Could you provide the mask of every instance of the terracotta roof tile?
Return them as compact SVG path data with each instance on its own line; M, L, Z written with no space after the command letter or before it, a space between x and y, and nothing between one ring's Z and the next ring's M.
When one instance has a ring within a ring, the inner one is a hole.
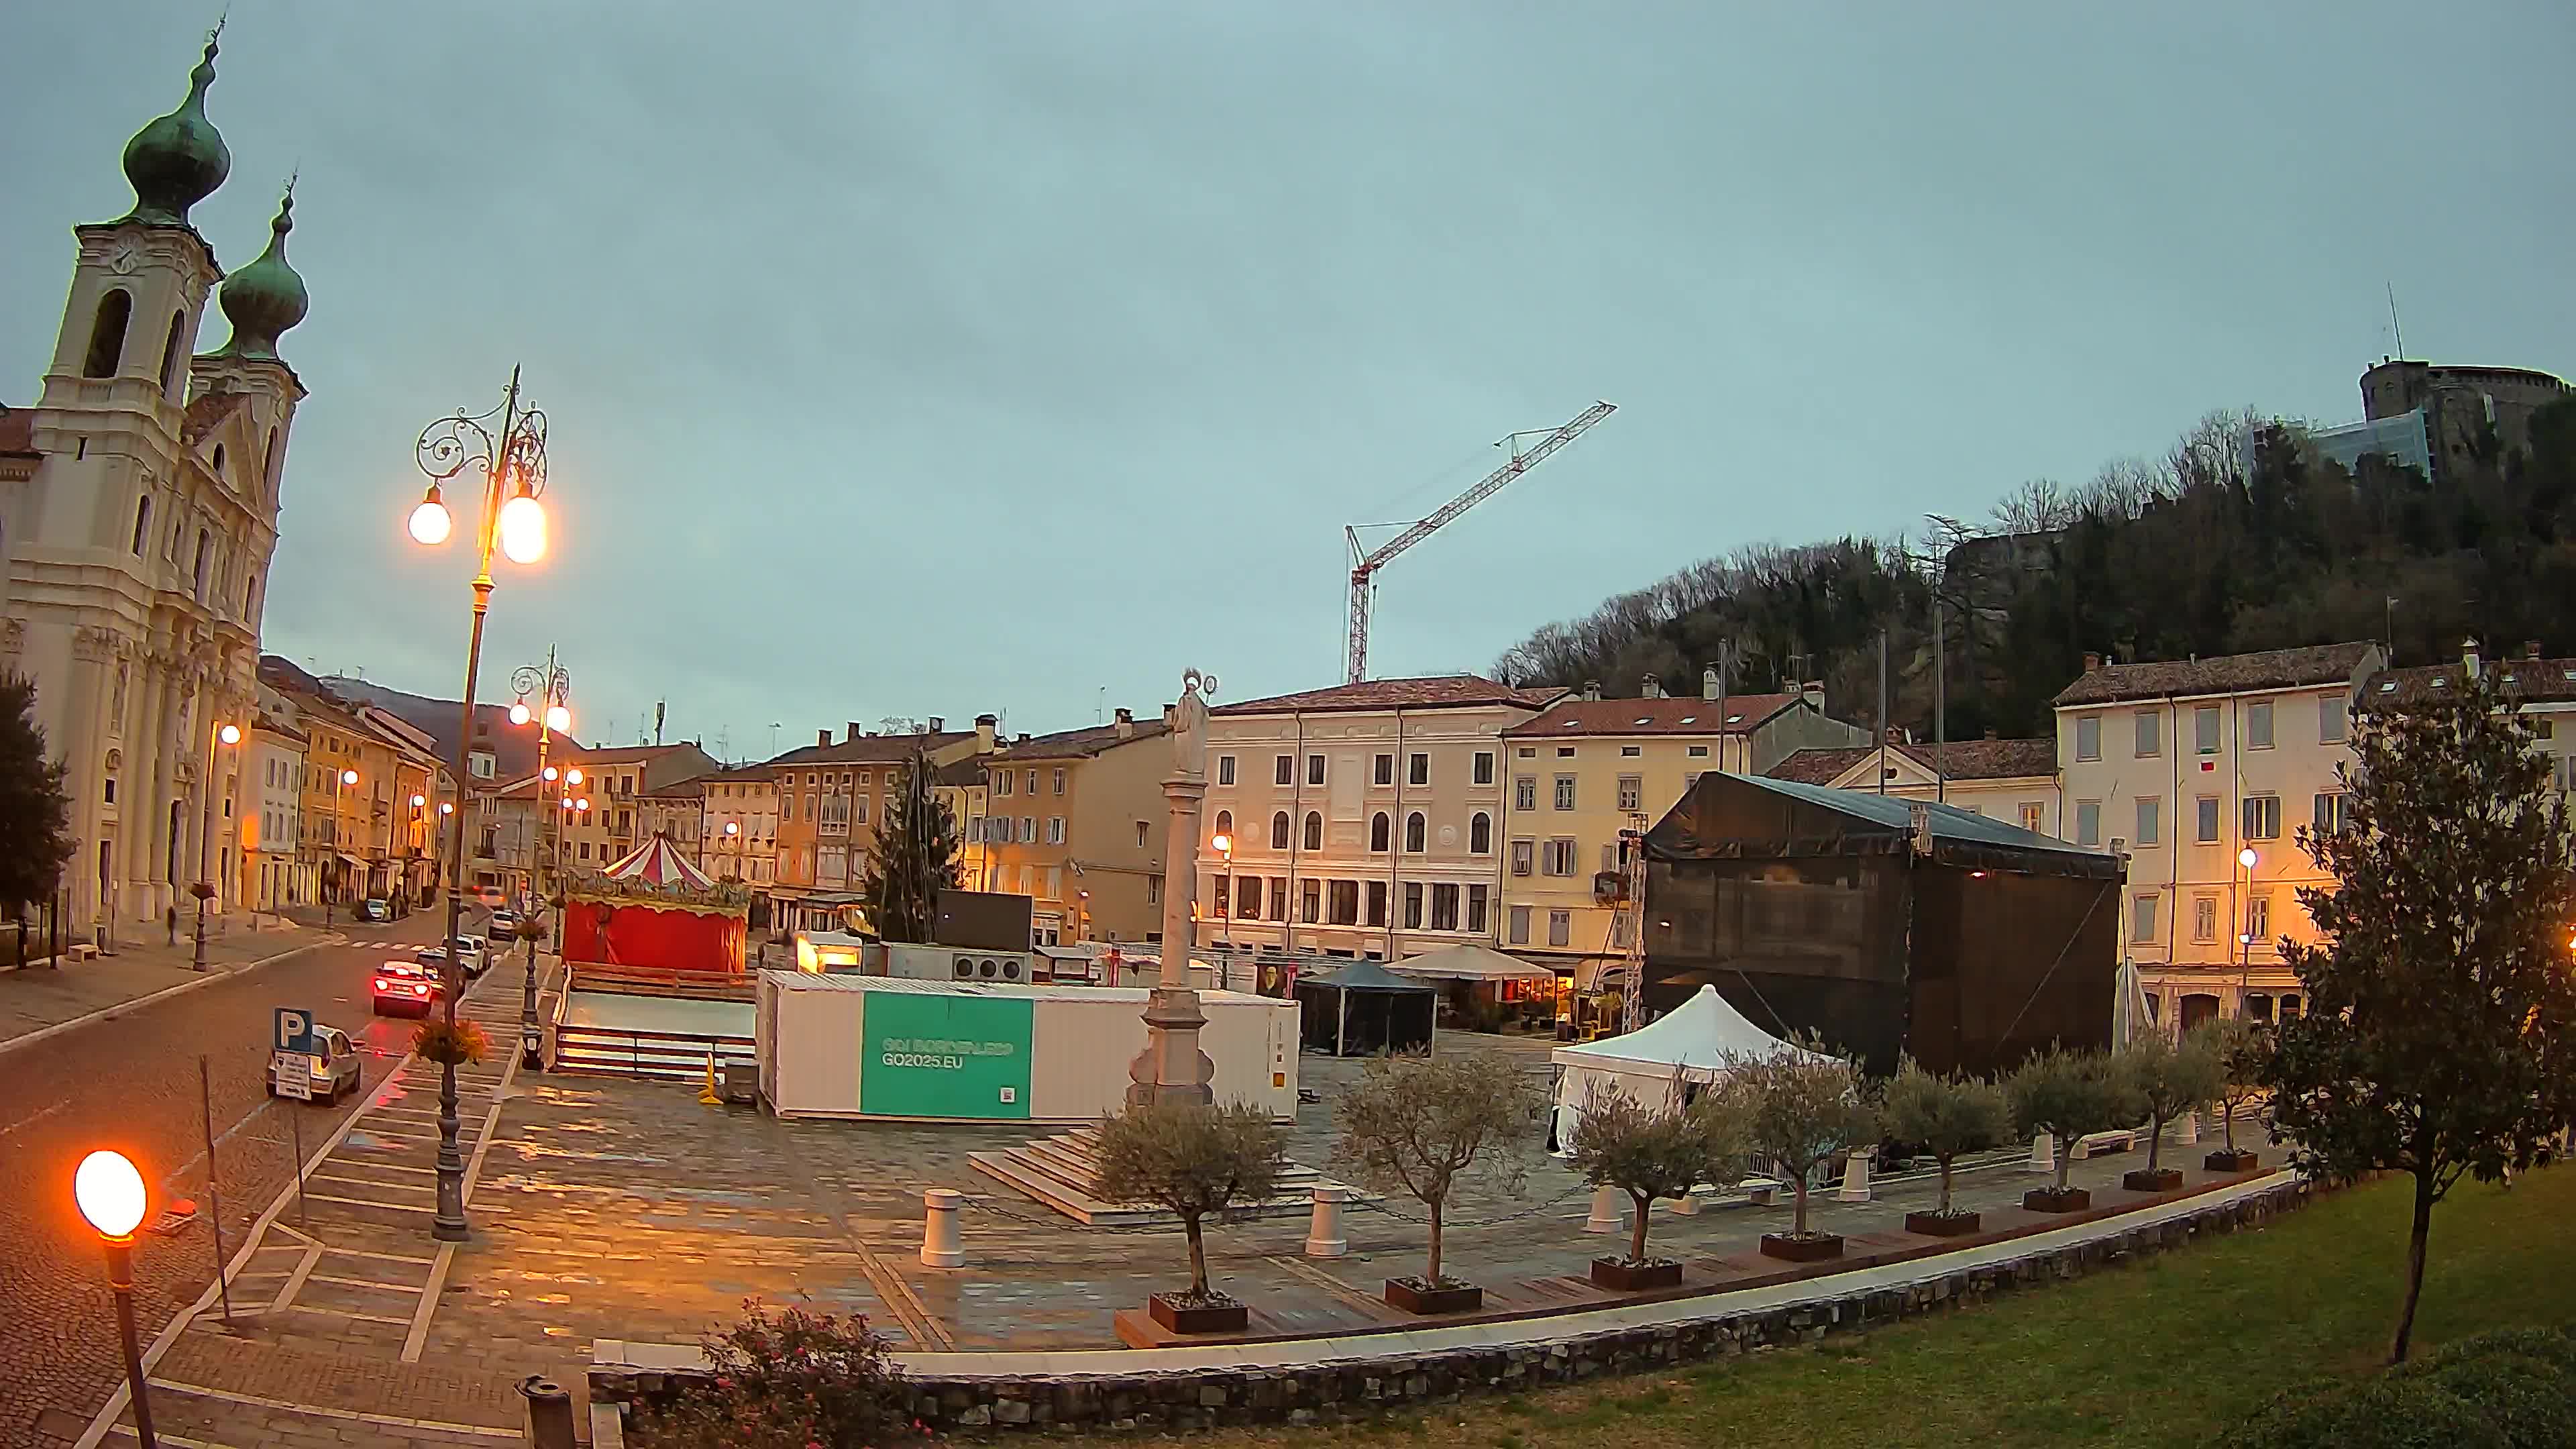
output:
M2193 660L2106 664L2079 677L2056 696L2053 704L2060 707L2162 697L2204 695L2323 685L2348 681L2378 647L2366 641L2265 651Z
M1473 674L1374 680L1220 705L1210 711L1221 716L1467 707L1502 704L1538 708L1566 693L1559 687L1520 689Z
M2522 701L2549 702L2576 700L2576 659L2524 658L2484 659L2482 670L2503 677L2506 697ZM2381 671L2366 684L2361 697L2365 703L2406 702L2457 690L2464 676L2464 664L2456 661L2444 664Z
M858 738L806 746L784 753L767 762L765 766L778 768L841 763L897 763L911 759L917 752L938 750L975 737L973 732L926 733L863 735Z
M1129 735L1119 736L1116 725L1101 725L1060 732L1007 743L998 752L999 757L1014 761L1091 758L1114 746L1167 735L1169 726L1160 719L1135 722Z
M34 455L35 451L32 435L34 415L31 409L10 409L0 405L0 454Z
M1502 732L1513 738L1606 735L1702 735L1746 733L1799 701L1799 694L1731 695L1724 703L1722 721L1719 702L1693 697L1586 700L1569 698L1548 705L1543 712Z
M1890 744L1889 751L1907 758L1928 773L1937 772L1954 781L2054 776L2056 767L2054 739L1977 739L1951 742L1939 748L1923 742ZM1763 772L1768 777L1814 784L1828 784L1856 764L1878 753L1876 745L1827 749L1813 748L1798 750Z

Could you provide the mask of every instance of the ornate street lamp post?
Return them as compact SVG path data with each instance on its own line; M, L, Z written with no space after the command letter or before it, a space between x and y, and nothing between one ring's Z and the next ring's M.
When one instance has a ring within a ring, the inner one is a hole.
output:
M539 781L535 791L541 800L556 793L551 786L557 773L547 762L551 734L569 732L571 720L566 702L570 685L568 673L559 666L552 647L543 669L530 664L513 672L512 685L516 699L509 714L513 725L536 723L539 729ZM537 1013L536 932L526 939L521 1026L521 1065L528 1070L541 1070L543 1036ZM556 825L551 851L559 852L561 809L550 802L547 812ZM548 895L543 878L531 869L541 903ZM527 702L530 693L539 696L534 709ZM570 776L572 784L580 781L577 769Z
M135 1165L119 1151L101 1150L90 1153L76 1168L74 1183L75 1204L83 1218L99 1233L105 1252L110 1286L116 1310L130 1394L134 1431L142 1449L153 1449L157 1442L150 1414L147 1378L142 1362L132 1303L132 1251L134 1234L145 1216L148 1191Z
M201 974L208 969L205 952L205 932L208 904L215 892L208 863L212 845L214 791L220 778L221 758L218 748L209 747L207 777L201 784L203 810L201 823L199 878L192 890L197 899L192 970ZM226 722L215 729L212 736L214 746L236 746L242 735L238 726Z
M442 418L424 429L416 444L416 462L431 482L407 521L410 537L426 547L445 543L453 526L440 487L473 467L482 469L483 496L476 534L477 571L471 583L472 611L455 766L456 779L469 780L475 693L485 621L494 584L490 563L496 542L509 560L527 566L543 558L547 547L547 519L539 499L546 482L546 415L521 405L519 371L515 366L502 405L490 413ZM441 1241L463 1241L469 1234L462 1201L464 1164L460 1146L455 1062L442 1062L432 1236ZM447 906L442 1001L444 1025L452 1036L462 985L454 943L463 896L455 887L463 872L462 829L449 842ZM498 436L484 424L498 415Z

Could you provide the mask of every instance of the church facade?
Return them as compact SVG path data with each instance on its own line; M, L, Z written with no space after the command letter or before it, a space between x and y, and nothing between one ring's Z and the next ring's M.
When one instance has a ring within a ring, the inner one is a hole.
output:
M210 38L180 108L145 125L122 153L136 205L122 219L74 227L77 249L61 331L34 407L0 411L0 551L6 582L0 665L33 679L48 748L65 763L75 855L64 878L65 921L131 937L170 908L193 912L192 884L212 882L218 903L244 900L243 814L259 800L252 753L261 616L277 532L280 482L296 409L306 390L278 350L278 338L306 315L306 289L285 258L293 188L278 208L267 252L229 278L187 214L226 179L231 157L205 110L218 45ZM196 351L210 302L224 311L230 338L218 349Z

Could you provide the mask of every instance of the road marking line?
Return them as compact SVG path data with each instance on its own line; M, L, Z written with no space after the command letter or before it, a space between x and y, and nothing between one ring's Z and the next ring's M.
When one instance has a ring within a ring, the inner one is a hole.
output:
M434 1214L434 1207L425 1207L402 1204L382 1203L359 1199L319 1194L309 1194L307 1200L409 1213Z
M354 1320L397 1325L407 1323L406 1319L298 1303L286 1305L286 1310Z
M361 1166L370 1170L400 1172L434 1176L435 1168L416 1167L405 1164L360 1159L356 1161L326 1164L345 1167Z
M351 1177L329 1173L314 1173L308 1179L308 1183L327 1181L345 1183L362 1187L402 1191L434 1191L434 1185L428 1186Z
M445 1242L439 1248L426 1285L422 1290L411 1319L400 1359L403 1363L417 1363L423 1350L427 1333L443 1289L444 1279L453 1256L454 1244Z
M310 1281L360 1288L407 1294L419 1294L424 1291L420 1286L385 1282L377 1280L351 1278L316 1273L311 1275Z
M272 1300L269 1311L274 1312L290 1307L322 1256L321 1250L317 1247L307 1249L299 1262Z
M452 1422L402 1417L319 1405L308 1405L155 1378L152 1386L186 1395L287 1412L391 1427L444 1432L523 1443L524 1431L517 1429L500 1429Z
M325 1251L330 1254L426 1266L432 1264L435 1259L338 1247L326 1247Z
M155 1438L158 1443L176 1446L176 1449L232 1449L234 1447L214 1441L202 1440L156 1430ZM134 1430L120 1423L111 1432L129 1439L138 1438Z

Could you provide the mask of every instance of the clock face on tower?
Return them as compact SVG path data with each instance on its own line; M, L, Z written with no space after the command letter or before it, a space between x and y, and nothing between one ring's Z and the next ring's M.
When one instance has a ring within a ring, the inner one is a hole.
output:
M134 238L128 237L120 240L109 254L107 261L111 270L120 275L130 275L141 262L141 250Z

